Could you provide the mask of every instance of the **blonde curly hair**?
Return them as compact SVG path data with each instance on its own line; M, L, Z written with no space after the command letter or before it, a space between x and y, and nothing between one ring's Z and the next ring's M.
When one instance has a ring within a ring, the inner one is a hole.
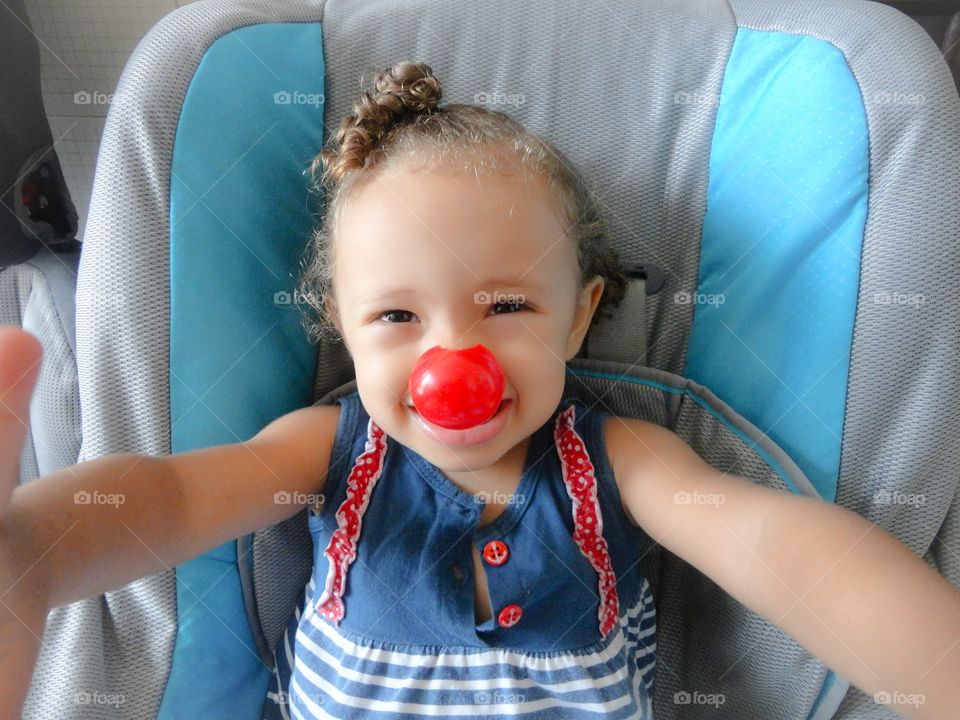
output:
M441 85L428 64L402 61L375 74L373 94L363 90L350 115L344 118L328 144L314 159L310 167L313 188L325 206L322 223L314 232L297 281L297 292L309 309L304 319L309 339L340 338L326 303L333 300L336 231L353 187L368 180L392 163L415 160L424 165L451 165L472 173L495 171L509 173L525 170L545 178L568 235L576 244L582 289L594 276L601 275L606 283L592 322L612 317L612 309L621 303L629 283L616 252L607 243L605 226L596 201L579 171L554 145L533 134L508 115L473 104L450 104L440 107Z

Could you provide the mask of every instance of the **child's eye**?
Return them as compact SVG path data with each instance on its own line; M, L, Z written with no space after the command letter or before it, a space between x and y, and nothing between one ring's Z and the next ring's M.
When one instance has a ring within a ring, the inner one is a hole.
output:
M393 309L385 311L378 316L378 319L386 318L388 316L394 316L398 315L403 316L412 316L413 313L403 310ZM396 322L403 322L403 320L397 321L390 321L386 321L391 324L396 324Z
M376 319L382 319L389 324L396 324L410 321L404 318L415 316L412 312L398 309L391 309L378 314ZM530 305L523 302L501 302L490 305L494 309L493 314L512 314L522 309L529 309ZM497 312L496 308L507 308L502 312ZM395 319L387 319L392 316Z
M495 303L491 306L492 308L503 307L509 308L506 314L513 314L513 311L518 311L522 308L527 308L531 307L527 303L519 302L501 302L499 303ZM494 313L497 314L505 314L503 313Z

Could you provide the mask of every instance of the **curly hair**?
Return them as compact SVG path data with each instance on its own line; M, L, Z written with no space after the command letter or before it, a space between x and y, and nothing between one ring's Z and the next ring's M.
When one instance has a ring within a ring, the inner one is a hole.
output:
M440 82L427 64L402 61L375 74L373 94L363 90L353 109L309 167L313 190L319 193L325 206L322 224L315 230L297 282L297 292L315 316L306 315L306 328L311 339L340 338L325 302L333 299L333 280L336 261L335 244L336 232L354 185L368 180L392 164L415 161L427 166L450 165L474 173L492 171L507 173L528 170L544 178L569 237L577 248L581 289L597 274L606 282L592 322L612 317L612 309L621 303L629 283L617 254L608 244L599 206L580 171L553 144L531 133L509 115L472 104L438 104L442 94Z

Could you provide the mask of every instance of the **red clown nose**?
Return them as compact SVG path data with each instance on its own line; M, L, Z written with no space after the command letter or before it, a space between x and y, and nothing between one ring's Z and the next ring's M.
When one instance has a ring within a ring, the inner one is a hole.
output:
M505 388L505 379L496 357L482 343L462 350L445 349L437 345L423 353L409 376L409 390L413 404L422 417L439 426L450 429L467 429L481 424L492 418L497 411Z

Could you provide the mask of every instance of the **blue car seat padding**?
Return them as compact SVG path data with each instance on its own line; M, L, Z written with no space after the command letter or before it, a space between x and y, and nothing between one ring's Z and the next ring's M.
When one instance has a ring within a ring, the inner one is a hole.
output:
M314 219L304 200L310 179L302 174L323 138L323 46L319 23L266 23L236 29L218 38L207 50L191 82L180 114L171 167L170 212L170 369L171 449L175 453L249 439L272 419L312 402L316 370L315 349L305 338L293 297L296 268ZM235 718L234 707L254 707L263 700L269 675L252 640L236 568L237 543L232 541L177 567L178 630L171 671L158 717ZM223 693L196 694L198 676Z
M841 52L825 40L802 35L739 28L732 48L721 90L710 158L706 214L704 220L697 291L683 295L694 311L684 374L711 388L722 397L736 397L738 409L793 456L825 500L835 500L844 412L867 206L869 160L866 118L860 90Z

